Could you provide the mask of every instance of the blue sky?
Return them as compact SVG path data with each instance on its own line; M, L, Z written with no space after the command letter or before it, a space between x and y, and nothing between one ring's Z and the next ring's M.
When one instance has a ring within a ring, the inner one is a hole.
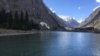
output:
M100 0L43 0L46 5L47 7L48 5L48 9L49 8L58 15L61 16L59 15L64 16L69 16L73 17L77 20L79 21L83 20L90 15L93 11L93 9L97 7L98 6L100 6Z

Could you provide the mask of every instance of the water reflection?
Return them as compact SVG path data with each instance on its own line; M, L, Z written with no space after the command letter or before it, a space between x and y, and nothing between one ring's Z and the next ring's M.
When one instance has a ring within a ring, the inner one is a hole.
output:
M54 36L54 33L53 33L48 37L52 36L53 37L50 37L54 39L49 39L51 40L45 42L43 46L44 48L44 52L43 56L93 56L92 48L92 44L91 40L92 36L90 35L93 33L78 33L64 32L59 33L61 32L55 34L58 36Z
M2 37L1 35L0 40L0 56L41 56L40 52L41 54L40 50L41 52L40 45L40 35L36 35L32 34L34 35L27 35L13 36L8 36Z
M0 37L0 56L100 56L100 34L88 33L84 33L68 32L49 32L51 31L46 32L40 31L42 32L39 32L35 34L27 35L11 36Z

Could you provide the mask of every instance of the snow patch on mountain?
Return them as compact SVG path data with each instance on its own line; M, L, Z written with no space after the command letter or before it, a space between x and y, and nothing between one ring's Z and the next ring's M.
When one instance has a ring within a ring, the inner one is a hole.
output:
M66 24L68 26L73 27L77 27L79 24L80 23L76 21L75 18L68 16L58 16L63 20L64 24Z

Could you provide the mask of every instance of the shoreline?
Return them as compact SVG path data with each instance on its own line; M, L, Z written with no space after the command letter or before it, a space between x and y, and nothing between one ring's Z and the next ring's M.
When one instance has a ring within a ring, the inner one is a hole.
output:
M3 33L5 32L1 33L0 32L0 36L15 36L18 35L16 36L21 35L28 35L35 34L43 32L47 32L45 31L27 31L21 32L22 31L18 32L7 32ZM49 32L76 32L89 33L100 33L100 32L96 32L86 31L46 31Z
M27 32L25 33L1 33L0 36L15 36L18 35L16 36L21 35L25 35L36 34L40 32Z

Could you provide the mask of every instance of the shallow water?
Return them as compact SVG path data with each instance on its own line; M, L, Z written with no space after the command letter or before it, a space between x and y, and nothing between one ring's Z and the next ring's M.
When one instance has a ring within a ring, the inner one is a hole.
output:
M27 35L11 36L0 37L0 56L100 56L100 34L90 33L73 32L42 32L41 30L41 32L34 34Z

